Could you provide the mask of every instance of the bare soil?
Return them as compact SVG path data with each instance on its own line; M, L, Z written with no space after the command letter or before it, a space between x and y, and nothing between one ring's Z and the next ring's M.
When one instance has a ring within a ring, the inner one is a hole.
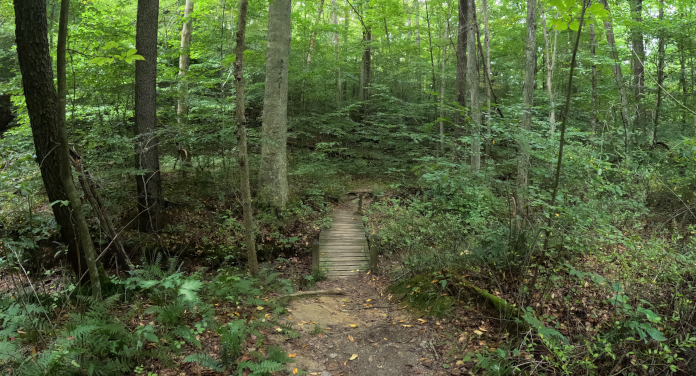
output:
M331 279L317 284L318 289L342 290L346 295L330 295L309 297L292 301L288 308L289 314L281 320L293 324L293 328L301 333L301 337L293 339L277 335L270 339L294 357L295 362L289 365L288 371L298 368L312 375L398 376L405 375L461 375L470 373L462 364L448 364L441 361L443 357L437 350L444 337L440 332L444 324L430 319L420 319L412 315L385 291L387 278L366 274L351 277Z

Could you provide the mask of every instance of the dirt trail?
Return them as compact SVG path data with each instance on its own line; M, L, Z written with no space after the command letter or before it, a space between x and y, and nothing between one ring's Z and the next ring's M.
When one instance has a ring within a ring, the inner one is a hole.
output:
M289 371L296 367L311 375L332 376L340 375L373 376L428 375L434 376L470 374L465 368L451 367L446 370L440 362L441 354L436 353L437 342L445 336L438 332L439 328L432 319L420 320L399 307L384 290L386 283L384 278L363 274L357 276L330 280L318 283L317 289L341 289L346 295L314 296L291 302L288 315L282 321L292 324L302 335L294 340L275 335L274 341L290 354L296 354L295 363L289 364Z

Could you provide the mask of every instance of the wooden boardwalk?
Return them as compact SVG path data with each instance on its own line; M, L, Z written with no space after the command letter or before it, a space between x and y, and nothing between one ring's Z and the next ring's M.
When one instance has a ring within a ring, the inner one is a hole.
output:
M319 263L320 268L330 277L344 277L368 271L370 266L370 255L361 216L357 214L353 214L353 210L338 210L332 214L333 221L331 228L321 231L318 245Z

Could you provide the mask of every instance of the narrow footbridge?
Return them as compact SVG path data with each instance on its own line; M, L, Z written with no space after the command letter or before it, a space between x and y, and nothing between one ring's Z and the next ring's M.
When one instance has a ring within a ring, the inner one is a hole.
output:
M367 271L376 268L377 261L376 252L370 252L361 215L354 214L352 210L340 210L332 212L333 221L331 227L322 231L318 242L313 244L313 266L320 269L330 277L344 277Z

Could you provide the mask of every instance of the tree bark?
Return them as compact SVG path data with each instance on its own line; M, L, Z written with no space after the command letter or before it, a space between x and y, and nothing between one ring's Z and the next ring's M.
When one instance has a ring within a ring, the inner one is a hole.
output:
M658 51L657 84L657 94L654 120L654 124L652 142L653 146L658 141L657 137L658 133L659 117L662 103L663 95L664 72L665 58L665 36L663 30L660 29L659 34ZM661 24L664 19L664 0L660 0L659 13L659 18Z
M574 71L576 64L576 59L582 30L584 22L584 17L586 9L587 0L582 0L582 7L577 34L572 54L569 73L568 84L568 89L566 96L565 106L563 110L558 153L556 168L549 205L550 210L554 210L558 194L558 190L562 165L565 137L571 100L572 86ZM547 228L544 241L544 249L548 248L549 237L551 234L551 227L554 216L548 212ZM536 281L536 273L532 279ZM533 282L530 286L534 286Z
M553 59L549 45L548 34L546 22L546 14L541 7L542 17L543 32L545 47L545 56L547 76L546 78L547 94L548 92L550 110L549 117L549 129L551 136L555 131L555 125L556 121L555 112L555 104L553 90L553 85L552 81L553 77L555 62L555 52L557 45L557 30L554 30Z
M525 59L525 77L523 91L523 111L518 139L519 150L518 153L517 199L516 197L517 212L520 217L523 215L527 193L528 179L528 171L530 160L528 134L531 129L532 119L533 114L532 110L534 103L534 91L536 60L536 39L537 23L536 0L527 0L526 36Z
M356 11L356 13L360 19L363 29L362 33L363 37L362 42L362 62L361 66L359 87L358 94L358 99L362 101L369 99L369 88L371 76L372 60L371 62L372 57L371 44L372 38L371 27L367 26L362 15ZM366 1L365 6L367 9L369 6L369 1Z
M598 121L597 112L597 66L593 61L592 66L592 75L591 80L592 94L591 92L592 100L592 109L591 132L591 143L595 144L594 143ZM593 60L596 58L596 39L595 28L594 24L590 24L590 48Z
M636 26L631 29L631 42L633 50L632 56L633 62L633 70L634 76L633 80L634 90L634 96L636 104L636 113L634 127L635 131L639 129L644 130L646 126L645 117L644 90L645 82L644 76L645 72L644 62L646 61L645 56L644 38L642 32L642 7L643 0L631 0L631 12Z
M314 46L317 33L316 27L317 28L321 20L321 18L323 11L324 0L320 0L317 16L315 23L315 27L311 34L310 41L309 49L307 57L307 65L308 67L311 63L311 56Z
M429 15L428 2L426 1L425 3L426 17L428 36L429 47L429 51L431 63L431 70L432 82L431 91L435 91L436 83L435 69L433 52L432 37L430 19Z
M187 76L190 65L190 47L192 31L192 19L190 15L193 11L194 4L194 0L185 0L184 17L185 21L182 28L181 37L179 65L179 73L178 73L180 81L179 86L177 114L177 119L179 124L188 124L189 101L188 84L188 80Z
M417 48L419 55L420 53L421 42L420 31L420 0L414 0L415 16L415 22L416 44Z
M159 6L159 0L138 0L136 30L136 50L145 59L136 61L135 72L135 132L136 136L135 153L135 168L141 171L142 175L136 176L139 218L139 231L157 231L163 226L162 217L163 201L162 197L158 147L156 103L157 59L157 41Z
M483 0L482 6L484 13L484 36L485 58L485 66L486 82L490 82L491 76L490 40L489 17L488 3L487 0ZM485 151L486 155L490 160L491 153L490 151L492 139L492 113L491 108L492 90L491 86L487 84L487 99L486 128Z
M92 294L95 299L100 299L101 290L94 247L84 215L79 195L73 183L68 153L67 132L65 128L64 116L66 84L65 75L65 49L67 38L67 25L69 4L68 0L62 0L59 27L58 50L58 66L63 97L61 102L53 82L52 61L49 48L47 17L45 0L14 0L17 50L27 108L33 135L37 158L46 190L57 222L61 227L61 234L67 243L82 246L92 286ZM78 250L78 280L82 279L82 273ZM63 205L63 201L69 201L69 205Z
M610 50L610 57L614 63L613 64L612 69L620 97L620 107L621 117L624 129L625 145L626 152L628 148L629 138L628 129L632 128L632 123L628 109L628 95L627 95L621 68L621 63L618 58L618 53L616 47L615 38L611 19L607 19L603 21L607 40ZM607 0L598 0L604 5L605 9L609 10L609 8Z
M481 127L481 112L479 94L479 72L477 64L476 43L476 34L477 26L475 20L475 15L476 9L475 0L468 0L467 29L467 64L470 99L471 136L471 165L472 171L477 172L480 170L481 158L481 143L480 139Z
M251 203L251 193L249 179L249 174L245 109L244 62L245 41L247 17L248 5L248 0L240 0L235 52L236 58L234 65L234 72L236 96L235 119L236 117L239 157L239 164L241 175L242 199L244 216L245 238L246 242L249 271L253 277L258 277L259 272L256 251L253 218L253 211Z
M341 78L340 55L340 35L336 30L333 34L333 38L335 50L336 72L337 87L336 96L336 103L337 109L340 105L341 101L342 81ZM332 0L332 23L337 31L338 30L338 11L337 0Z
M458 18L457 47L456 54L457 58L456 77L456 98L460 108L459 112L460 114L457 118L457 124L460 126L465 126L466 121L463 115L467 102L466 98L467 82L467 33L467 27L468 0L458 0Z
M444 157L444 123L442 119L444 118L444 108L445 86L446 62L447 48L447 44L442 45L442 63L440 93L440 117L441 119L439 123L440 141L440 155ZM445 40L447 40L449 33L449 15L445 23L445 28L443 38Z
M275 208L281 208L286 205L288 198L287 160L286 156L287 130L288 78L291 34L291 0L274 0L269 4L268 19L268 31L266 59L266 70L262 132L262 148L261 163L259 175L260 195L261 200Z

